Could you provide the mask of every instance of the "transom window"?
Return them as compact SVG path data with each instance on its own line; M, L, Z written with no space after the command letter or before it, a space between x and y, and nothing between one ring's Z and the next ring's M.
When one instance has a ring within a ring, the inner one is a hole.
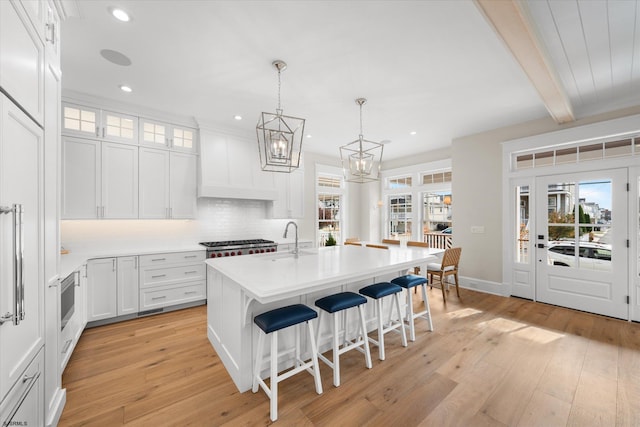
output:
M438 183L451 182L452 180L452 172L449 170L446 171L423 174L422 177L422 184L428 184Z
M116 116L112 115L106 115L106 134L109 136L113 136L128 139L134 139L134 121L131 119Z
M388 184L390 189L399 188L407 188L411 187L412 183L412 179L409 175L404 177L400 177L390 178L388 180Z

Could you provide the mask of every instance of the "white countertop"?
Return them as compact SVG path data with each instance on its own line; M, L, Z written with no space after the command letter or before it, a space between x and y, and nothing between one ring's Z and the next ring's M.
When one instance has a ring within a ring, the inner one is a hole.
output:
M278 253L208 259L204 261L210 266L240 285L248 295L261 303L266 303L319 290L339 282L348 283L378 275L395 272L431 262L443 249L406 247L391 247L387 250L346 245L302 250L299 258L295 258L289 253Z
M194 251L205 251L204 247L198 244L186 245L153 246L136 247L128 246L127 248L102 250L98 249L94 250L89 250L77 252L73 251L67 254L60 254L60 278L63 279L86 263L90 259L129 256L177 252Z

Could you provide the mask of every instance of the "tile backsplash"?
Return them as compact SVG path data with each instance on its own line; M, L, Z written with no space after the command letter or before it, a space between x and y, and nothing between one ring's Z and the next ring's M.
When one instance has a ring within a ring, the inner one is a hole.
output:
M288 219L267 219L268 202L252 200L201 198L198 202L197 220L69 220L61 221L61 243L65 248L77 251L91 250L98 246L103 250L120 249L124 247L159 246L178 244L195 244L201 241L260 238L282 241L282 234Z

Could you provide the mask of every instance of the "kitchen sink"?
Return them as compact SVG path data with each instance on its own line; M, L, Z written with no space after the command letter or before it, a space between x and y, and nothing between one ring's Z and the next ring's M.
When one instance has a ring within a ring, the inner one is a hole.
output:
M280 252L282 253L277 253L261 256L261 259L268 261L275 261L285 259L295 259L295 255L291 252ZM311 255L317 255L317 250L300 250L297 257L303 257Z

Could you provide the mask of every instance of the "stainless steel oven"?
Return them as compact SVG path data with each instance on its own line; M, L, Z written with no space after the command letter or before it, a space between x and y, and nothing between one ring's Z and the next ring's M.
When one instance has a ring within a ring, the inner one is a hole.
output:
M62 331L73 315L75 308L75 290L78 278L78 272L74 272L66 277L61 283L61 329Z

